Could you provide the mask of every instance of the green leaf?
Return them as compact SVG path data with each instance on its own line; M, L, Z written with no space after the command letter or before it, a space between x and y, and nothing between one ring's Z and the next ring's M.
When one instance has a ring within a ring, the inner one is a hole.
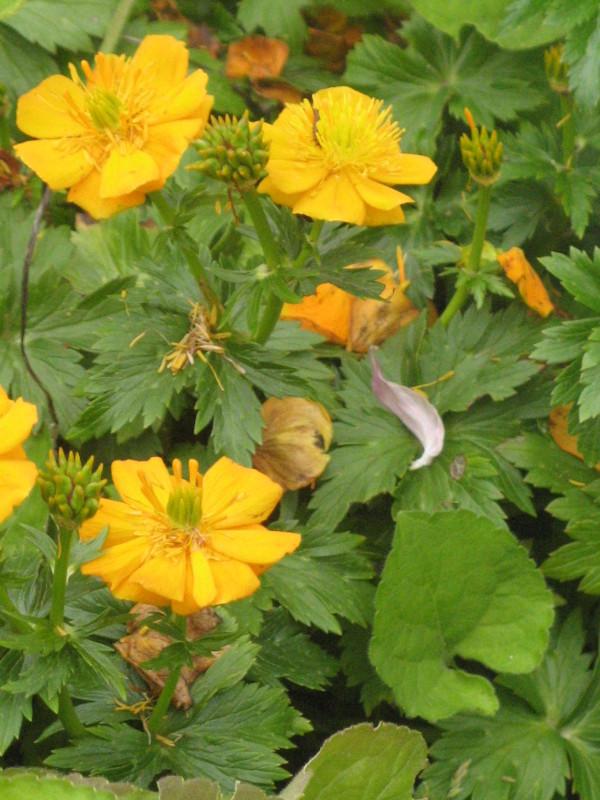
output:
M217 393L213 392L213 397L216 397L212 435L211 439L215 452L228 456L236 462L245 466L252 466L251 456L254 452L256 445L262 441L262 432L264 424L261 414L261 404L247 378L226 361L219 364L219 374L223 389ZM213 380L211 375L205 373L208 380ZM243 408L243 419L240 419L240 412Z
M398 515L395 541L384 569L376 597L376 611L370 657L382 679L393 688L396 700L409 716L419 715L433 722L466 709L490 716L498 709L498 701L493 688L486 678L452 666L454 656L479 661L492 669L509 672L528 672L539 663L546 647L553 616L552 597L540 573L511 534L466 511L429 515L419 512L403 512Z
M284 4L269 5L260 0L241 0L237 12L237 19L248 33L255 33L258 29L262 29L266 35L285 40L294 50L299 50L307 34L306 25L300 11L307 4L306 0L289 0Z
M498 677L500 706L496 715L488 720L479 716L462 715L440 724L445 733L431 748L433 763L424 773L423 792L432 800L450 797L477 800L546 800L565 795L567 778L575 777L582 800L592 800L597 794L599 784L585 786L595 770L597 779L600 762L592 720L598 715L598 701L589 682L598 678L589 671L590 656L582 653L584 638L580 615L574 613L553 631L551 644L539 668L527 675ZM580 782L578 775L585 763L592 768Z
M560 253L553 253L550 257L541 258L540 261L549 272L559 279L564 288L579 302L593 311L600 313L600 248L595 248L592 259L584 252L571 246L568 256Z
M498 47L487 42L474 29L464 29L459 42L416 17L401 29L410 46L404 49L378 36L366 35L348 55L345 80L352 86L392 105L394 120L407 129L402 141L403 151L433 153L445 109L457 119L464 120L464 107L470 108L477 123L493 128L495 120L512 120L522 111L536 108L544 99L538 88L543 77L539 65L528 55L503 52Z
M412 6L423 16L438 28L453 36L457 36L462 25L467 24L475 25L488 39L496 41L507 49L528 49L560 39L569 27L566 21L561 25L540 24L540 15L534 16L531 11L519 26L501 26L507 10L513 4L513 0L497 0L491 5L488 0L459 0L450 5L443 0L411 0Z
M18 95L24 94L46 78L58 72L58 65L43 48L32 44L5 24L0 24L0 80L9 90Z
M113 14L116 4L115 0L51 0L27 0L16 13L6 20L6 24L30 41L40 45L54 54L58 47L73 50L93 51L94 47L90 36L102 36Z
M338 662L311 640L298 624L294 622L283 608L274 608L267 612L257 642L261 647L251 673L251 677L266 685L279 686L282 678L295 684L315 690L323 689L338 670Z
M371 569L364 555L356 551L363 538L352 534L335 532L328 527L316 527L313 520L311 527L302 531L302 541L299 548L267 571L261 580L263 585L291 614L298 621L306 625L313 625L327 632L342 633L337 616L364 625L369 617L369 604Z
M81 775L62 775L37 768L13 768L0 771L0 790L3 800L29 800L33 795L48 800L115 800L118 796L130 800L158 800L156 793L143 790L136 786L123 784L110 784L107 780L81 777Z
M426 764L427 748L424 740L419 732L388 723L380 723L375 729L371 724L363 723L340 731L326 741L317 755L313 757L280 794L281 800L363 800L370 798L381 800L411 800L416 777Z

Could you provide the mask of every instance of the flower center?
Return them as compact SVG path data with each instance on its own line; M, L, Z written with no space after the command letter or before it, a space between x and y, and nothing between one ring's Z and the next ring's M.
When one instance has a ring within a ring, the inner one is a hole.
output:
M117 96L113 91L95 87L89 94L86 100L87 108L92 122L95 128L100 132L107 130L115 133L121 129L122 115L122 111L123 105Z
M398 143L402 134L396 122L392 122L390 107L380 111L383 101L363 96L334 96L318 98L318 107L315 103L314 141L321 148L331 170L339 170L348 165L356 166L363 172L368 171L370 165L381 166L391 158L396 158L399 152Z
M167 515L176 527L186 529L196 528L202 520L202 490L188 484L184 483L175 487L168 497L166 508Z

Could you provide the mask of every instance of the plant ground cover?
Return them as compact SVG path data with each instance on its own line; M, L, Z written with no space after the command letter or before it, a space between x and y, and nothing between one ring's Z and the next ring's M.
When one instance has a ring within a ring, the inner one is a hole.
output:
M600 4L586 0L456 0L330 0L238 0L0 0L0 796L6 798L173 800L366 800L548 800L599 797L600 393Z

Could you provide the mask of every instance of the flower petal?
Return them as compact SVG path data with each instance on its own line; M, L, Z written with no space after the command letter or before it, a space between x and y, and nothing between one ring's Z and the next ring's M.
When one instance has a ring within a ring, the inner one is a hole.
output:
M14 401L8 400L8 404L5 406L6 410L0 418L0 455L6 454L18 445L20 445L30 434L33 426L38 420L38 415L36 406L23 400L21 397Z
M216 586L212 569L213 563L212 559L209 561L201 550L193 550L191 553L188 566L188 577L191 576L191 585L186 579L186 595L191 597L199 609L215 603L215 599L217 592Z
M9 517L15 507L19 505L29 494L35 484L38 473L37 466L31 461L20 461L0 460L0 484L1 488L0 495L0 522Z
M375 208L388 211L395 208L402 203L412 202L411 198L404 194L395 190L384 184L363 176L356 170L353 169L348 171L350 179L354 185L358 193L367 205L375 207Z
M170 601L181 601L184 595L187 559L185 553L182 549L181 551L174 551L172 557L156 556L149 558L129 576L128 580L141 586L146 590L159 595Z
M301 303L284 303L281 314L281 320L300 320L302 328L316 332L323 336L333 343L345 345L348 338L352 301L352 296L330 283L317 285L316 294L305 296Z
M86 105L86 96L83 89L65 76L55 75L44 80L36 87L19 98L17 106L17 127L29 136L46 139L79 136L87 132L87 128L76 116L77 110L85 111Z
M172 480L167 468L162 459L158 457L153 457L146 461L126 460L112 462L112 476L114 485L123 501L134 508L144 512L153 512L158 509L165 510L172 484ZM145 484L149 486L154 495L151 499L143 491Z
M315 219L346 222L363 226L366 213L365 203L360 196L345 171L331 174L315 189L302 195L293 206L293 212L297 214L304 214Z
M112 591L120 586L145 560L148 554L148 546L146 541L134 537L105 551L97 558L82 565L81 572L85 574L98 576L108 583Z
M291 553L299 546L301 539L300 534L288 532L272 531L257 525L236 529L224 529L212 532L210 538L210 548L218 553L240 561L259 564L266 563L274 563L279 560L285 555Z
M61 140L45 139L22 142L14 146L15 151L21 160L45 181L52 190L65 189L81 180L91 173L95 171L93 165L83 149L76 149L70 153Z
M375 226L399 224L404 223L405 219L405 216L401 206L399 206L391 210L385 211L369 206L367 206L364 224L366 226Z
M95 219L106 219L123 210L140 205L144 202L146 195L144 191L135 191L129 194L110 198L100 198L100 173L94 168L87 176L72 186L67 196L67 200L78 205Z
M287 159L273 159L269 160L269 176L273 184L281 191L287 193L300 193L311 189L327 177L328 171L324 162L310 162L306 163Z
M156 180L160 177L160 171L155 161L143 150L131 149L124 153L117 149L113 149L101 170L100 195L102 199L119 197L130 193L142 186Z
M211 531L234 528L260 522L267 518L281 498L284 490L269 478L256 470L239 465L224 456L216 462L205 474L203 480L203 522L209 526Z
M245 563L235 560L228 559L219 561L211 560L211 568L216 588L216 594L214 604L219 605L227 603L250 596L260 587L260 583L254 571Z
M209 76L202 70L197 70L176 86L171 85L169 92L158 94L155 100L148 106L148 117L151 125L172 122L188 121L192 125L190 138L200 135L201 129L207 121L213 102L213 97L206 94L206 87Z
M184 80L187 74L188 66L188 52L184 43L168 35L148 35L142 41L132 59L132 66L139 70L143 74L147 72L153 75L152 82L158 96L170 93L174 85L178 84Z
M401 153L396 167L391 170L383 168L374 168L369 170L369 175L372 179L391 184L415 185L428 184L437 171L437 167L433 161L426 156L415 154Z
M417 392L401 385L388 381L383 377L380 366L374 354L374 348L370 348L369 352L372 374L372 389L382 405L398 417L402 422L419 440L424 448L423 454L410 465L409 469L414 470L430 464L443 448L445 431L441 418L436 409L427 399Z

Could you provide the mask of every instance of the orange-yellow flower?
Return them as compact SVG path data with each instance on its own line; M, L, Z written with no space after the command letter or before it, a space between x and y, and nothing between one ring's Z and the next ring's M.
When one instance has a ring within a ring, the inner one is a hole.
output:
M386 273L377 280L385 286L379 299L360 299L329 283L319 284L314 295L305 296L301 303L284 303L280 319L300 321L303 328L319 333L333 343L343 345L349 351L366 353L371 345L378 345L416 318L419 312L404 293L409 283L405 280L403 262L398 250L399 282L395 279L389 266L379 259L373 259L351 266L346 269L368 266Z
M306 99L301 103L287 105L273 125L264 125L264 138L270 142L270 157L266 168L269 175L259 184L259 191L270 195L274 202L291 207L294 213L306 215L315 219L338 221L369 226L404 222L403 204L412 202L412 198L390 187L400 184L427 184L436 172L436 166L428 157L402 153L398 144L402 134L396 122L392 122L390 107L381 111L382 101L371 98L348 87L342 86L317 91L312 98L312 104Z
M192 139L202 132L214 100L206 93L207 75L199 69L188 76L188 53L184 44L170 36L152 35L145 38L132 58L100 53L96 55L94 69L84 60L81 65L87 83L83 82L71 63L71 79L61 75L51 76L18 100L17 125L26 134L37 139L16 145L15 149L20 158L54 190L70 188L68 200L77 204L97 219L108 217L120 211L143 203L146 193L160 189L179 164L180 158Z
M501 254L496 257L509 280L516 284L520 294L526 305L540 315L545 318L553 311L554 307L539 276L527 260L522 249L515 247Z
M38 418L36 406L20 398L15 401L9 399L5 391L0 386L0 522L7 518L12 512L27 496L35 484L38 471L36 465L27 459L22 444L29 435Z
M161 458L154 457L146 461L115 461L112 466L112 479L123 502L103 498L96 515L81 527L80 536L87 541L108 525L108 534L101 556L82 566L82 572L103 578L115 597L160 606L171 606L176 614L191 614L206 606L223 604L248 596L259 587L258 574L298 547L301 536L296 533L271 531L259 524L267 518L282 496L282 488L257 470L241 466L227 458L220 458L202 477L195 460L189 460L189 480L183 479L181 462L175 459L171 476Z

